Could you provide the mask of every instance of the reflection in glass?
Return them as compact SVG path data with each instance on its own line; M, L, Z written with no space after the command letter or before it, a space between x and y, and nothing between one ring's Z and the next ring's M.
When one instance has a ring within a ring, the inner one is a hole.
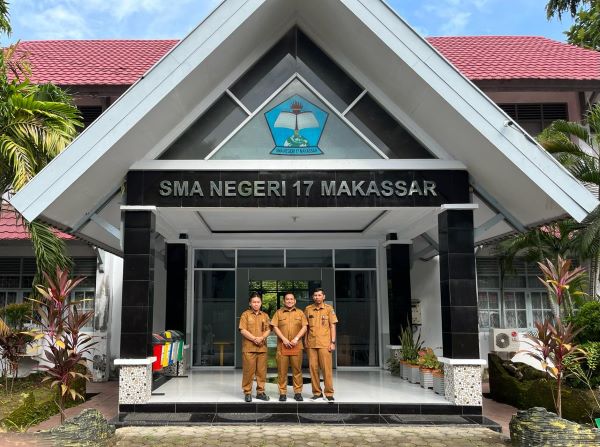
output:
M378 329L377 314L376 271L335 271L336 295L336 312L340 322L337 328L337 360L338 366L378 366Z
M376 249L339 249L335 251L335 268L376 268Z
M255 267L283 267L284 263L284 250L264 250L252 249L250 250L238 250L238 267L242 268Z
M236 324L235 311L235 271L196 271L194 285L195 289L194 302L194 342L193 365L198 366L234 366Z
M235 268L235 250L209 250L200 249L195 251L195 268Z
M332 256L332 250L292 250L288 249L286 252L286 264L288 268L313 267L332 267L333 263Z

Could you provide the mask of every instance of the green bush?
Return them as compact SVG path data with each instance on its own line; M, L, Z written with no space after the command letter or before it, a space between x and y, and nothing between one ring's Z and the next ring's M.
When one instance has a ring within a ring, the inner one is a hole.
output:
M577 337L580 343L593 342L600 342L600 301L590 301L583 304L575 316L569 319L578 327L583 329L582 330Z

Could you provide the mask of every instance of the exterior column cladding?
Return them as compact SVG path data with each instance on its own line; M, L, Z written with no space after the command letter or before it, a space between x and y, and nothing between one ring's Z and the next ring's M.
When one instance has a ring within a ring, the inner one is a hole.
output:
M400 343L399 336L405 327L411 327L412 322L411 301L410 264L410 246L405 244L391 244L386 247L387 261L388 302L390 345L397 345Z
M124 211L124 252L122 306L122 328L120 354L121 359L145 359L152 355L152 342L154 287L154 258L155 216L151 211Z
M470 364L469 360L479 359L478 320L474 242L473 210L446 210L438 216L441 303L443 352L445 359L462 360L466 362L446 362L444 366L446 399L457 405L481 405L481 364Z

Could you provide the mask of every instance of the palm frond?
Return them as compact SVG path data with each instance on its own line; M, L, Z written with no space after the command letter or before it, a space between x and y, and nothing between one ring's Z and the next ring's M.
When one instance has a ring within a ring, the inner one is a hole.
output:
M57 267L68 270L72 267L72 261L66 254L64 241L57 236L50 227L43 223L38 221L28 222L23 219L23 222L27 229L30 235L35 255L37 268L37 277L35 282L39 283L41 272L53 272Z

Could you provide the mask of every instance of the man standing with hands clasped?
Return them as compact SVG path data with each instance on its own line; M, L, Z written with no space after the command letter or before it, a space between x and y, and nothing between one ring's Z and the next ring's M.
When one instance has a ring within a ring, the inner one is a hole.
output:
M334 402L334 397L332 363L332 354L335 349L336 343L336 325L338 321L333 307L324 303L325 295L322 288L316 288L313 293L313 298L314 304L307 306L305 312L308 322L308 330L306 340L311 378L313 396L312 400L322 398L323 394L320 383L320 370L323 373L324 389L325 398L330 402Z
M268 401L269 397L265 393L265 387L267 367L267 353L266 338L270 334L269 317L266 313L261 311L262 300L260 294L255 292L250 295L249 302L250 308L243 312L240 318L239 329L243 338L242 343L242 366L243 370L242 387L245 397L245 402L251 402L252 385L255 375L257 380L256 397L258 399Z
M293 380L294 399L297 401L303 401L302 392L303 385L302 368L302 338L306 332L308 323L305 314L300 310L295 307L296 301L294 294L288 291L284 296L284 307L277 310L271 321L271 325L278 337L277 354L278 377L279 391L280 396L278 401L286 401L287 397L287 376L289 367L291 364Z

